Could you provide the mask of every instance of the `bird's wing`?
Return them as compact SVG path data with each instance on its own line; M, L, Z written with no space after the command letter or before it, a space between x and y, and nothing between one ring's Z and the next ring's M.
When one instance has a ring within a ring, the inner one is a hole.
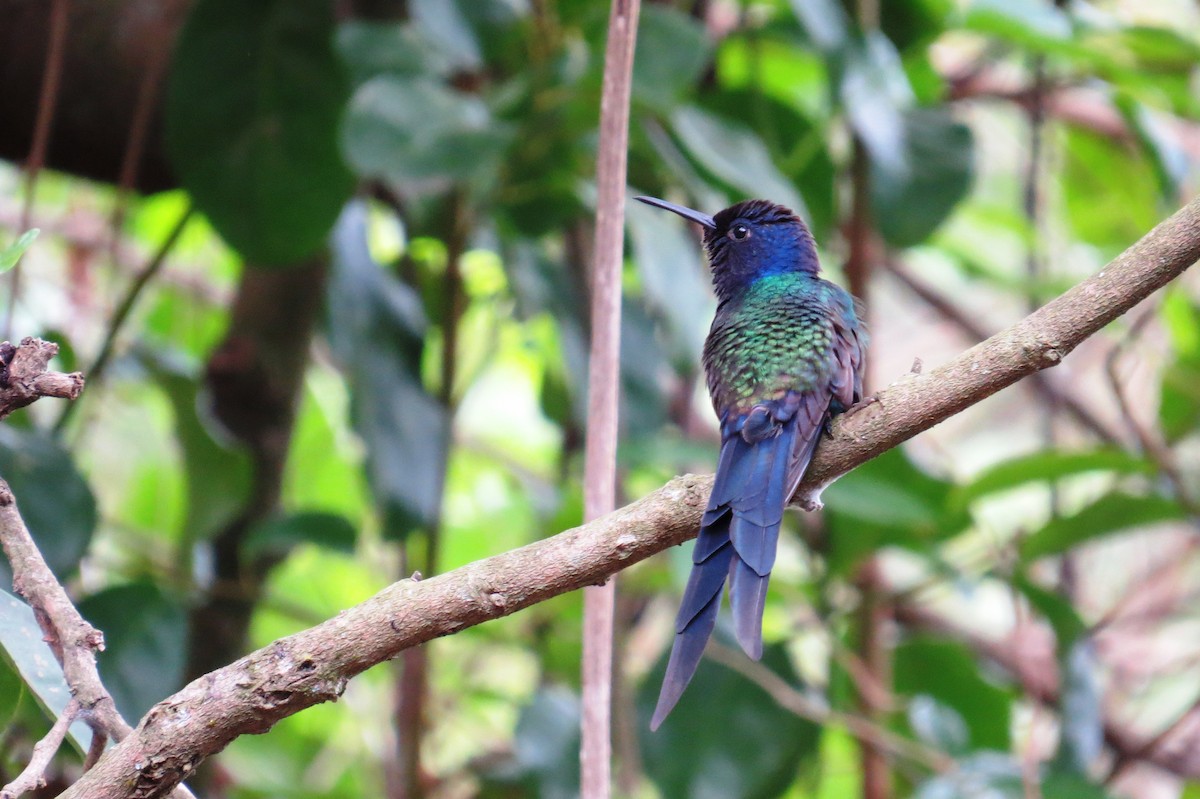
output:
M844 411L861 400L863 393L863 377L867 336L865 325L861 321L862 311L848 293L842 292L842 303L830 315L833 331L832 354L833 368L830 381L831 392L837 411Z

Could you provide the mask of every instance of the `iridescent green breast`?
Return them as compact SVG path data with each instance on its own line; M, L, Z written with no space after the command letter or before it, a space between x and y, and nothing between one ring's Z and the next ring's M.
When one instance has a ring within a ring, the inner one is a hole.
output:
M831 377L834 328L830 312L839 312L849 298L842 289L826 281L794 273L768 275L757 280L739 297L722 303L718 310L705 346L704 360L710 393L718 415L731 408L746 411L756 403L777 397L789 390L808 391L827 387Z

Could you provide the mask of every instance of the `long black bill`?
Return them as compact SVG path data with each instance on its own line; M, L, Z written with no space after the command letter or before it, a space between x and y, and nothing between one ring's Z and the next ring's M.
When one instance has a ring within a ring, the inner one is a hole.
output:
M660 199L646 196L639 196L634 199L649 205L670 211L699 224L707 229L716 229L716 224L712 217L695 210Z

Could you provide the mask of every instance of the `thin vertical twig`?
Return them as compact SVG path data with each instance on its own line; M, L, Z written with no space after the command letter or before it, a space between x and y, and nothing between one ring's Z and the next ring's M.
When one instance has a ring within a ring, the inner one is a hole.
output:
M111 317L106 334L95 361L88 371L89 380L93 386L98 384L103 376L114 352L116 340L134 306L145 288L164 265L167 257L181 236L192 216L193 206L189 203L158 249L135 277ZM56 422L53 429L56 435L62 433L79 403L71 403L66 406Z
M397 739L395 772L388 788L389 796L395 799L420 799L428 793L421 771L421 746L428 725L430 649L424 646L407 649L401 656L394 717ZM440 386L436 396L447 417L443 450L448 454L452 443L457 400L454 389L460 372L458 357L459 328L466 306L462 269L462 260L468 244L470 221L466 192L459 187L450 199L450 227L447 237L447 254L441 324L442 342ZM437 575L439 566L443 520L441 513L423 535L412 534L404 544L405 552L402 576L407 576L415 570L425 577ZM439 467L444 471L448 468L449 454Z
M585 446L584 513L586 520L596 519L615 508L615 469L618 430L619 360L624 213L630 93L640 0L613 0L608 27L600 117L600 132L597 177L598 190L592 278L588 421ZM603 585L584 588L584 612L582 686L581 799L606 799L611 793L611 712L615 581L609 580Z
M25 164L25 196L18 231L26 231L31 225L37 179L46 160L62 76L69 11L69 0L53 0L50 10L50 23L45 68L38 98L38 107L30 152ZM11 270L9 281L9 296L3 331L3 340L11 340L17 301L20 293L21 265L19 261Z

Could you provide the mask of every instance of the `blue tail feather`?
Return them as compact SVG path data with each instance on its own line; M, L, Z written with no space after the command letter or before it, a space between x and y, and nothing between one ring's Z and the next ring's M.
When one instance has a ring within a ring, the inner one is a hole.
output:
M789 396L769 410L775 426L768 428L760 417L747 430L754 434L750 442L743 433L745 416L727 424L716 477L693 555L694 566L676 620L676 634L652 724L655 730L679 699L693 675L715 624L724 586L728 578L735 637L743 650L755 660L762 656L762 619L770 573L774 565L783 509L810 460L819 436L827 403L814 415L807 406L813 395L806 395L799 403ZM816 415L820 423L813 424L811 416Z

